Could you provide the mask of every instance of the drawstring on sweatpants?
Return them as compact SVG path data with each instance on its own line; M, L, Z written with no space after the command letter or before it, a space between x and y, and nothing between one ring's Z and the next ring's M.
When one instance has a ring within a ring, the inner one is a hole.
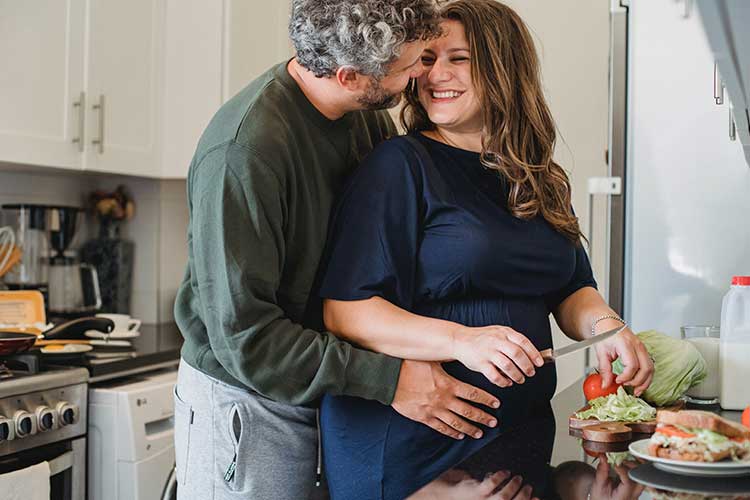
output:
M316 481L316 487L319 487L321 485L322 477L322 448L321 437L320 414L319 408L316 412L317 439L317 458Z

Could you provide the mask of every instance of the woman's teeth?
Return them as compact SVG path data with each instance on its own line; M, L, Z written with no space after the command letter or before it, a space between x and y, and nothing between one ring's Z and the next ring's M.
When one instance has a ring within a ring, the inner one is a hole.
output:
M455 98L459 97L463 94L462 93L455 91L446 91L442 92L432 92L433 99L434 98L438 99L451 98Z

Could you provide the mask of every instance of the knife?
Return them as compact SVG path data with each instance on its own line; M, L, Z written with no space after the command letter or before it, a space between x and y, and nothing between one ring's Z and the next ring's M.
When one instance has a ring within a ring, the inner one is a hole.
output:
M574 343L559 349L547 349L540 351L545 364L551 363L555 362L558 358L578 352L582 352L589 347L607 339L608 338L617 334L626 328L626 324L622 326L594 336L585 340Z

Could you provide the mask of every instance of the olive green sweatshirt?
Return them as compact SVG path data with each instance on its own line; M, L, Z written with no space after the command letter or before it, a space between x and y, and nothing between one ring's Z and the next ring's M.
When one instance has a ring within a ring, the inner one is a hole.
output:
M246 387L274 400L297 405L313 405L325 393L357 396L390 404L396 387L401 361L355 347L320 329L320 302L314 290L317 268L324 249L330 213L336 197L348 175L373 147L396 131L388 113L366 111L350 113L338 120L330 121L310 103L282 63L255 80L219 110L200 139L188 176L189 228L188 233L189 259L186 274L177 296L174 315L185 340L181 355L187 363L212 377L238 387Z

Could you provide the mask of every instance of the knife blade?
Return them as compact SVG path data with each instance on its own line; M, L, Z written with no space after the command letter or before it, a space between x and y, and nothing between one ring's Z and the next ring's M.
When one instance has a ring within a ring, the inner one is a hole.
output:
M619 333L626 328L626 324L619 327L608 331L579 342L574 343L559 349L547 349L540 351L545 364L555 362L558 358L582 351Z

